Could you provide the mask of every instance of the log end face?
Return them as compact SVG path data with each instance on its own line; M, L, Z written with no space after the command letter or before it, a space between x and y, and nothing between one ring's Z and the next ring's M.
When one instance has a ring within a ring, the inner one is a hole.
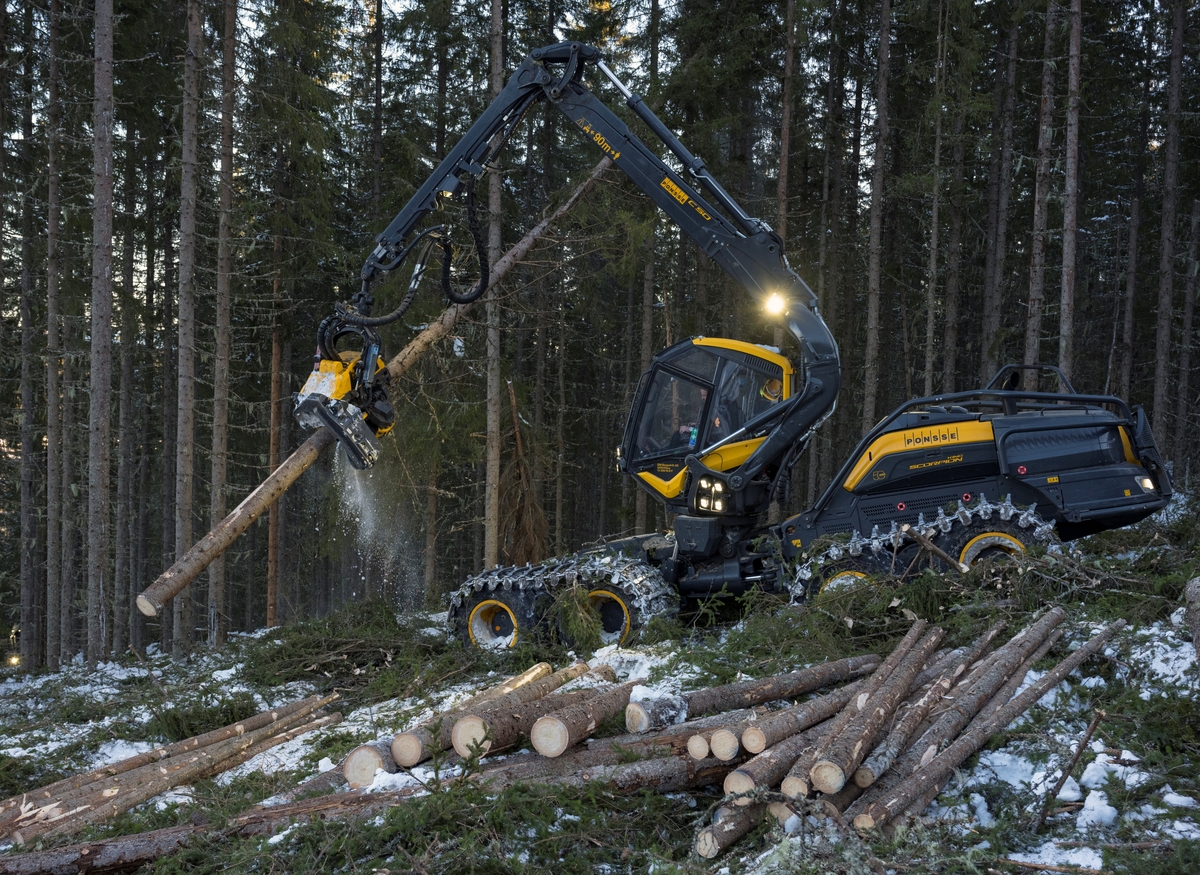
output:
M423 742L413 734L407 732L396 735L391 743L391 750L393 758L398 765L405 767L410 767L417 764L423 760L425 754Z
M736 757L740 749L739 741L736 734L726 729L722 729L713 733L710 739L709 744L712 755L723 761L728 761Z
M854 817L853 822L854 827L861 832L869 831L875 827L875 819L871 814L864 812Z
M752 792L755 787L755 781L751 776L739 770L734 770L725 777L723 785L724 791L727 795ZM739 806L745 806L750 804L750 800L746 798L736 800L735 804Z
M795 813L791 807L787 803L775 801L768 804L767 808L769 813L783 827L787 822Z
M757 754L762 752L766 747L766 737L764 732L758 727L749 727L743 733L741 739L741 744L750 754Z
M451 742L456 753L465 759L471 756L473 750L479 751L480 755L487 753L491 745L490 741L486 740L487 726L484 720L476 715L469 715L457 721L451 732Z
M698 833L695 843L695 849L697 854L704 859L711 859L717 856L721 850L719 843L716 839L711 828L707 828Z
M793 798L805 798L808 794L808 784L803 779L790 775L783 780L781 787L781 791L783 795Z
M379 753L370 746L364 745L351 751L347 756L343 765L343 774L351 789L361 789L369 786L373 783L377 770L383 766L383 760Z
M708 757L710 752L710 746L707 739L701 734L697 734L688 739L687 744L687 750L692 758L698 760L702 760Z
M872 769L861 767L855 771L853 778L855 784L859 787L865 789L871 786L875 782L876 777Z
M136 604L139 611L144 615L148 617L156 617L158 612L158 607L147 598L145 592L136 597Z
M846 784L846 776L842 768L836 764L826 760L822 760L814 764L810 774L810 784L817 790L826 794L838 793Z
M569 731L560 719L552 716L544 716L536 721L530 732L530 739L535 749L544 756L553 758L562 754L570 744Z
M625 713L626 730L632 733L643 733L649 730L650 726L649 716L643 706L639 703L631 703L626 706Z

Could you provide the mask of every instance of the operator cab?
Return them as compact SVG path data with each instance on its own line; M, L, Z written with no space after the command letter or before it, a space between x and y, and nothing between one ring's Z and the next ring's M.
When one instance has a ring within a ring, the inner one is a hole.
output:
M795 370L789 361L772 348L728 339L696 337L681 342L657 354L639 383L619 453L619 470L635 475L640 485L676 512L687 512L686 458L694 454L712 470L729 471L743 463L765 438L755 425L775 420L769 413L794 393ZM724 507L705 508L720 514Z

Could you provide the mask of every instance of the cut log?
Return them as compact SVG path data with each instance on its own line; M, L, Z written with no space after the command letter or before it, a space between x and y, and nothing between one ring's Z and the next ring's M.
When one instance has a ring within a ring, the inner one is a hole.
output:
M790 818L798 814L789 803L775 801L767 804L767 811L777 822L781 826L785 826Z
M713 859L747 834L762 820L765 808L759 804L743 809L741 813L724 819L700 831L696 838L694 847L697 854L704 859Z
M940 628L932 627L909 652L884 683L872 696L867 705L839 736L833 739L814 764L810 773L810 786L825 794L834 794L841 790L848 778L883 735L902 701L908 696L914 679L940 642L943 634Z
M531 742L537 751L547 757L556 757L591 734L600 723L623 710L628 703L630 694L636 682L628 682L605 692L588 701L565 708L540 718L534 723L530 731Z
M1056 629L1045 639L1033 653L1026 657L1025 661L1016 669L1004 684L988 702L981 709L975 719L988 719L1005 704L1010 701L1022 684L1026 676L1036 665L1058 642L1064 634L1061 629Z
M303 721L307 715L302 709L282 720L236 738L229 739L190 753L171 758L167 764L153 763L111 778L96 782L44 806L26 811L13 825L10 836L18 845L39 837L69 834L87 825L113 817L171 788L191 781L263 740Z
M1185 623L1190 632L1192 642L1200 653L1200 578L1194 578L1187 583L1184 596L1185 604Z
M210 770L201 774L199 778L210 778L243 764L261 754L303 735L339 724L343 718L341 712L313 719L296 727L265 738L238 754L217 764Z
M392 741L390 755L398 766L410 767L432 757L435 751L448 750L452 745L451 734L454 722L462 715L474 709L495 701L527 685L551 675L553 671L549 664L543 662L535 665L521 674L508 679L495 687L489 688L438 714L411 729L396 735Z
M711 751L709 740L712 731L694 734L688 739L687 746L688 753L692 758L697 760L707 758Z
M918 619L891 653L865 681L854 697L826 726L826 736L807 749L797 758L782 785L785 795L800 798L807 796L810 791L809 776L813 766L823 754L826 747L836 739L861 713L877 690L883 685L924 633L927 625L926 621Z
M262 712L242 721L173 744L162 746L126 759L66 778L47 786L12 797L0 803L0 832L4 831L3 824L16 817L22 807L44 804L66 793L86 786L98 780L121 774L152 763L183 754L254 731L303 710L307 714L338 699L338 693L323 697L315 696L274 709Z
M987 719L974 721L951 745L928 761L886 798L870 805L865 811L854 818L854 826L861 830L878 828L921 798L936 783L944 779L965 760L979 750L993 734L1004 728L1100 649L1127 623L1122 619L1110 625L1069 656L1023 692L1005 704Z
M720 729L713 732L709 740L710 750L713 756L720 760L727 761L734 759L740 751L739 739L743 727L735 727L731 729Z
M374 781L377 772L381 770L387 773L396 773L397 765L392 755L390 740L382 739L360 745L347 754L343 766L343 773L351 789L360 789L370 786Z
M641 749L646 746L654 747L668 744L682 752L686 750L687 742L696 734L712 731L732 725L761 719L768 713L765 708L747 708L698 718L645 733L630 733L598 739L591 739L586 742L590 749L598 749L602 747L619 747L626 750Z
M864 682L859 680L817 698L782 711L772 713L748 726L742 733L741 744L749 754L758 754L777 743L835 715L858 693Z
M677 756L669 756L654 759L587 768L574 774L565 776L551 782L569 786L580 786L597 782L612 790L626 793L649 789L661 792L673 792L707 785L721 780L733 765L729 763L712 759L696 761Z
M527 736L534 722L541 717L560 709L587 701L600 693L599 688L588 688L579 690L547 696L515 708L491 709L463 716L455 722L451 734L452 745L457 754L465 759L477 751L480 756L509 748L516 744L522 737Z
M723 787L725 794L748 794L756 789L768 790L776 786L787 774L795 762L806 750L812 748L828 727L828 722L811 728L786 739L750 759L729 774L724 781ZM751 801L748 797L737 800L738 805L748 805ZM784 795L795 796L784 788Z
M632 733L642 733L658 728L680 723L688 717L687 700L683 697L674 695L628 703L625 713L626 729Z
M864 790L853 782L848 782L843 788L836 793L822 796L817 799L816 812L819 816L840 818L841 814L855 801L863 794Z

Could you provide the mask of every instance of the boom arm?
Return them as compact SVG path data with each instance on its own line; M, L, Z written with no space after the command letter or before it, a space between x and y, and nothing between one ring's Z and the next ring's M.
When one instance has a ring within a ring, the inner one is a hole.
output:
M372 284L383 275L399 267L421 234L416 228L438 205L438 198L453 196L465 188L472 197L474 179L481 175L535 100L545 100L556 107L723 269L763 306L771 302L801 346L806 381L803 390L790 398L776 428L742 466L728 474L717 474L736 490L823 421L833 409L840 386L840 364L837 345L819 313L815 294L787 263L780 238L766 222L749 216L649 108L604 65L597 48L570 41L534 50L511 75L505 88L377 239L377 244L362 269L362 288L354 304L363 317L370 312ZM681 162L686 179L653 153L625 124L581 83L586 64L593 64L619 88L630 108ZM488 285L482 278L471 296L478 297ZM486 272L486 255L480 252L480 261ZM688 461L695 468L703 468L694 458Z

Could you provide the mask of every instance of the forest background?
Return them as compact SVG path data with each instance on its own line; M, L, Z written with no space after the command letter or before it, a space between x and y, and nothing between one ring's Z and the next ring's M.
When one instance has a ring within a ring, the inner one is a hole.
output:
M1200 183L1200 9L1181 0L991 0L675 0L152 0L4 0L0 14L0 395L0 618L26 666L99 659L154 642L179 654L237 631L325 613L349 600L381 595L401 609L437 608L465 576L496 562L524 562L670 522L611 463L637 379L655 350L695 334L779 343L770 321L614 168L502 284L392 390L399 423L372 473L358 474L329 452L159 619L146 621L132 599L304 439L289 400L311 368L316 325L351 291L374 237L483 109L507 72L533 48L568 38L600 46L614 71L637 90L750 213L772 221L841 345L845 381L837 411L795 473L786 511L798 511L826 486L864 430L905 398L982 386L1005 361L1057 363L1081 391L1114 393L1146 407L1179 484L1188 489L1200 446L1194 335ZM568 196L602 156L550 110L532 110L501 159L504 182L490 220L503 250ZM387 352L395 352L442 309L432 282L403 322L386 329ZM626 110L608 82L589 82L614 109ZM394 285L379 292L384 306L399 299Z

